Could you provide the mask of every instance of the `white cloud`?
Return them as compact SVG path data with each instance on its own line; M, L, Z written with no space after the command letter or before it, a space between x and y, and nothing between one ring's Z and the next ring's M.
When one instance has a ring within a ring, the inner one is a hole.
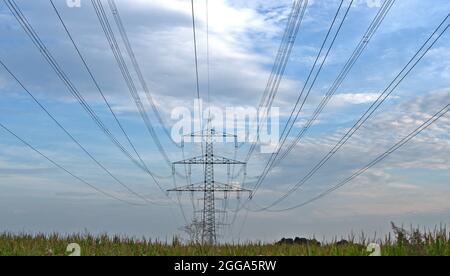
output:
M351 182L345 192L355 196L359 195L374 202L363 211L387 215L391 209L391 214L395 214L416 211L422 206L424 212L441 211L450 208L448 204L443 204L448 198L436 191L440 189L436 184L443 182L436 179L429 183L428 179L431 175L436 177L449 172L450 168L450 121L449 117L444 117L409 143L363 175ZM334 185L371 161L404 137L450 101L450 89L445 89L440 91L434 91L405 103L394 106L375 116L365 124L333 158L297 193L284 203L288 206L294 202L300 203L305 199L299 195L312 196ZM336 133L320 138L304 138L278 169L274 170L264 184L265 193L260 198L263 202L274 201L274 196L268 196L272 188L274 195L287 190L307 173L334 145L347 130L340 129ZM413 206L409 206L408 201L415 200L420 201L419 195L429 196L430 200L424 200L423 205ZM389 199L388 207L380 209L376 205L384 203ZM432 189L425 195L424 191L430 188L431 182L437 190ZM419 173L419 177L408 177L408 173ZM349 206L355 201L351 199L345 206ZM395 203L401 207L395 209ZM358 189L354 191L356 185Z
M334 96L332 101L331 104L339 107L348 105L361 104L369 103L373 102L379 97L379 93L347 93L343 94L338 94Z

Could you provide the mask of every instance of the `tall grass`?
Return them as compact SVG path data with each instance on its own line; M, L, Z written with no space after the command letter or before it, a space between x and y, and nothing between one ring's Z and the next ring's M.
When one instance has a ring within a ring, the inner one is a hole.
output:
M350 235L345 243L336 241L327 243L306 245L270 244L264 243L226 244L214 246L205 246L195 243L182 243L178 237L169 242L163 242L155 240L137 239L118 236L79 234L65 236L57 234L46 235L42 234L20 234L6 233L0 234L0 256L7 256L61 256L68 255L66 248L69 243L78 243L81 248L81 255L86 256L198 256L320 256L367 256L366 248L369 243L378 243L381 247L383 256L421 256L425 255L438 256L450 256L450 234L445 227L437 227L431 230L412 228L408 231L393 225L393 232L382 239L374 237L369 239L363 232L358 239L354 235Z

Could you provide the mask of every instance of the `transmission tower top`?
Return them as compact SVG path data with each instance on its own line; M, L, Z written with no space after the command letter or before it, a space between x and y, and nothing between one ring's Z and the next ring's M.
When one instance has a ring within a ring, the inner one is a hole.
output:
M188 135L192 137L202 137L202 143L204 142L206 146L206 150L203 155L179 161L173 163L172 169L174 174L176 169L176 165L200 165L204 166L204 174L202 183L190 184L186 186L168 190L168 192L178 192L176 193L188 192L192 193L199 192L203 193L202 224L202 242L205 244L212 244L216 243L216 227L221 224L215 219L217 211L216 206L216 193L223 193L226 199L229 193L236 193L239 197L241 193L247 193L251 196L251 190L245 189L237 185L221 183L215 181L215 165L227 165L229 170L229 165L239 165L244 166L244 171L246 171L246 163L237 160L231 159L221 156L215 155L214 150L214 137L234 137L235 141L235 145L237 148L237 136L224 133L218 133L211 127L210 120L208 120L208 127L206 131L202 131Z

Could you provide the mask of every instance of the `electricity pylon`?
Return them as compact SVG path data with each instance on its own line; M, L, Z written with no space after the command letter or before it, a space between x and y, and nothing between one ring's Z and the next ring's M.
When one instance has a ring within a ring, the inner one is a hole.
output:
M176 165L204 165L204 182L189 185L168 190L168 192L175 192L179 193L184 192L188 192L192 193L197 192L203 192L202 227L202 243L207 244L216 244L216 226L218 226L216 219L216 214L217 210L215 205L216 193L224 193L226 198L228 193L236 193L238 194L248 192L251 196L251 190L245 189L234 185L221 183L215 181L214 170L215 165L242 165L245 171L246 163L220 156L214 154L214 137L222 137L226 139L228 137L233 137L235 141L235 145L237 148L237 136L224 133L219 134L208 124L207 130L188 135L193 138L197 137L201 137L206 146L204 154L201 156L191 158L179 161L173 163L172 170L174 174Z

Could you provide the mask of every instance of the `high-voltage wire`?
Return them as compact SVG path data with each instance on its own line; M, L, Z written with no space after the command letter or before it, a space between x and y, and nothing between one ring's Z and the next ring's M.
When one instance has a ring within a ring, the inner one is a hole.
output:
M131 59L132 65L138 77L140 83L145 93L147 100L151 106L154 113L157 119L162 127L165 134L172 142L176 147L182 147L172 139L168 129L167 124L162 117L160 112L153 98L149 88L146 81L144 77L140 66L136 58L135 54L128 37L126 30L124 26L118 9L116 5L114 0L108 0L109 5L120 34L125 46L127 52L130 59Z
M281 149L298 117L312 90L333 47L353 3L353 0L351 0L338 26L324 57L322 59L322 53L325 49L325 46L329 39L332 33L332 31L336 23L344 1L341 1L340 5L336 13L330 26L312 67L301 91L294 106L281 135L282 141L277 147L277 149L271 156L265 167L261 176L258 180L253 191L253 196L256 193L270 171ZM318 64L321 57L322 60L318 66ZM316 70L316 65L319 68Z
M257 210L258 211L264 211L278 204L301 187L337 153L360 128L368 120L372 117L375 112L395 90L412 71L449 28L450 24L446 23L450 17L449 13L445 18L410 60L387 87L379 96L376 100L336 144L311 170L286 193L268 206Z
M157 135L151 122L144 106L142 102L137 89L132 78L122 54L121 50L118 44L102 4L100 0L91 0L92 5L95 11L115 58L130 93L149 133L155 143L156 146L166 162L170 166L171 162L160 141Z
M144 205L125 200L107 192L103 191L103 190L98 188L94 185L90 183L82 178L76 175L57 162L52 159L26 141L11 130L1 123L0 122L0 127L6 131L8 133L13 136L22 143L38 154L40 155L51 163L58 168L62 170L77 180L88 186L99 193L104 195L108 197L130 205L138 206L142 206Z
M368 170L382 161L388 157L393 153L402 147L417 136L422 132L428 128L438 120L447 114L450 110L450 102L445 107L440 110L404 138L398 142L382 154L360 169L347 178L340 182L336 185L314 197L300 204L287 208L276 210L272 210L269 212L283 212L292 210L300 208L310 204L320 199L337 190L353 180L364 173Z
M45 59L50 65L57 75L66 86L70 92L80 104L96 124L124 154L128 156L132 159L134 159L131 155L120 143L110 131L106 127L97 115L92 109L79 92L61 68L45 46L17 5L14 0L3 0L8 7L13 15L25 31L37 48L38 48ZM117 178L91 155L90 158L114 179L118 183L137 196L148 201L140 195L132 190ZM18 80L6 67L2 62L3 67L18 81ZM81 148L87 153L88 153L82 146ZM71 139L75 141L76 143L76 139ZM66 134L70 134L67 131ZM24 89L25 87L21 84Z

